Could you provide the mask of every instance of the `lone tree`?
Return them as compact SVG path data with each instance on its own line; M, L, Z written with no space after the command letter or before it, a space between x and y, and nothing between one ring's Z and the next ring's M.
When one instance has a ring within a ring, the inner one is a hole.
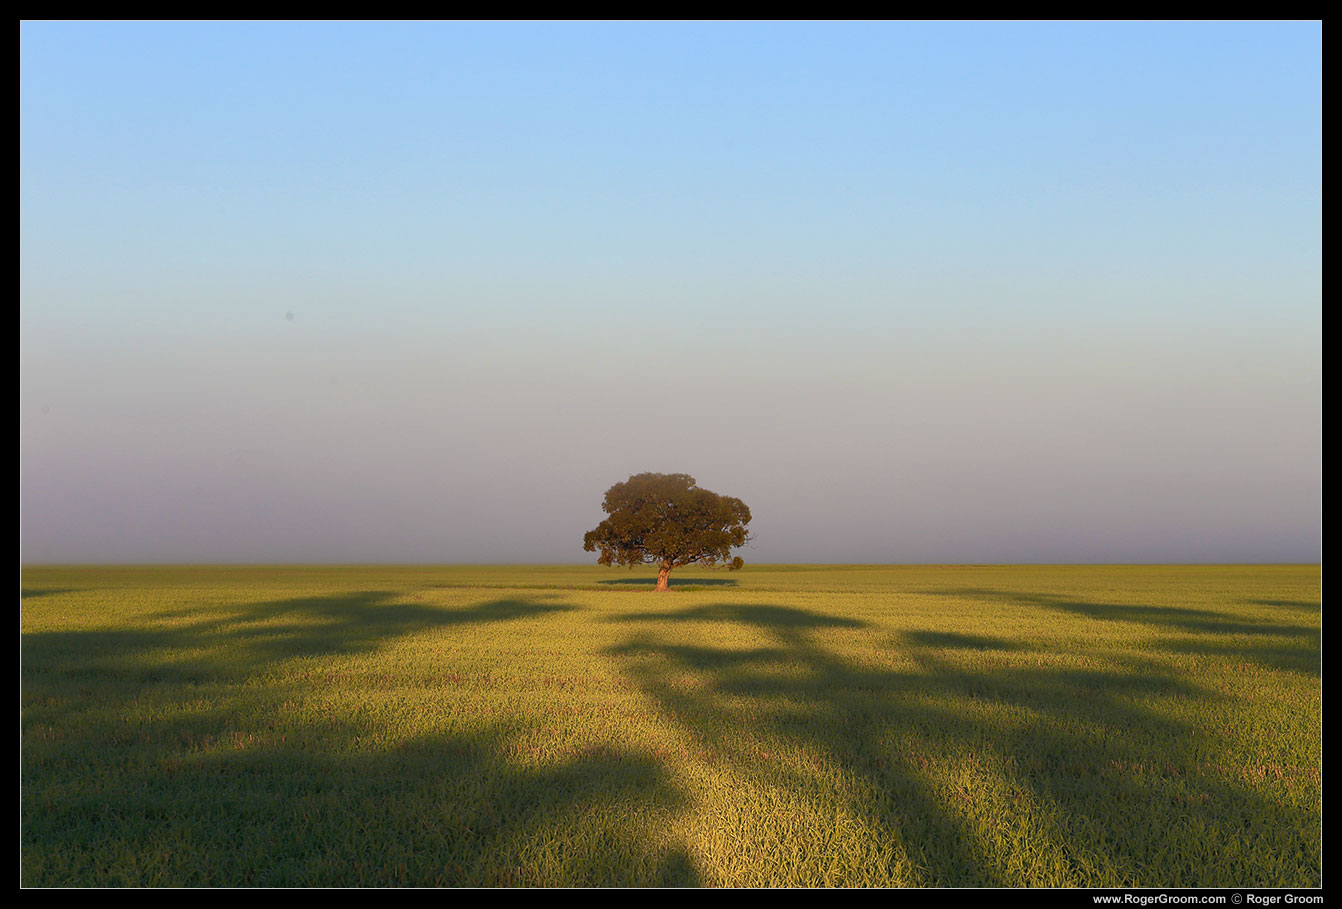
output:
M608 489L601 507L609 516L584 536L584 550L599 551L598 565L658 564L657 592L667 590L669 573L675 568L696 563L710 568L722 561L730 571L744 566L743 558L731 556L731 549L745 544L750 539L745 527L751 520L750 510L740 499L719 495L696 486L695 478L685 474L642 473Z

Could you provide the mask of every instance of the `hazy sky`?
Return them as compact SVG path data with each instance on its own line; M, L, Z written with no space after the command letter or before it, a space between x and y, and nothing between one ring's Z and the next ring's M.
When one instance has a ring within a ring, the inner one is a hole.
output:
M1279 24L120 24L28 23L21 26L20 467L22 561L592 561L580 548L608 486L640 471L685 472L754 510L752 561L1314 561L1321 552L1321 24Z

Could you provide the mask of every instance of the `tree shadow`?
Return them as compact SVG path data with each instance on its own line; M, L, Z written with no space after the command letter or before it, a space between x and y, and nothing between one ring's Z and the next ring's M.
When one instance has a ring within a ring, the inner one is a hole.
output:
M548 597L529 599L503 598L467 607L440 607L402 602L392 591L362 591L318 597L306 597L211 608L212 616L199 619L199 609L167 610L150 615L151 625L139 628L29 633L21 637L21 655L26 672L40 675L54 667L63 672L136 674L146 681L202 681L254 673L267 664L294 658L367 652L401 636L468 624L487 624L536 618L577 608Z
M1004 650L1015 650L1020 649L1017 645L1003 639L987 636L939 631L916 631L905 633L906 640L912 645L918 647L946 649L959 649L981 651Z
M32 633L23 637L22 875L28 886L693 886L699 880L685 848L666 832L686 799L654 755L623 745L537 751L537 724L518 711L461 717L406 715L394 691L367 690L368 681L345 681L344 656L366 654L407 635L538 621L576 607L549 597L499 599L454 609L399 601L387 590L221 606L222 615L199 620L182 611L158 613L144 629ZM345 684L356 685L349 706L333 709ZM445 669L442 679L421 681L447 689L461 682ZM314 686L336 694L334 699L314 695Z
M866 623L855 619L824 615L801 609L773 604L757 604L747 605L726 603L669 611L651 611L625 614L606 619L611 622L668 622L681 623L700 622L739 623L771 628L864 628Z
M826 797L863 822L874 840L889 844L888 866L865 869L875 880L903 879L918 886L1303 886L1319 882L1318 817L1306 810L1278 803L1216 765L1217 743L1200 735L1186 719L1189 704L1217 704L1222 696L1176 675L1158 661L1135 658L1093 670L1055 666L1028 646L987 637L932 631L910 631L891 644L889 661L909 667L894 670L858 663L823 645L821 630L855 623L773 604L719 604L681 615L655 613L630 618L650 625L611 652L634 682L695 738L704 752L750 778L775 779L780 791L803 792L831 786ZM725 644L689 644L659 632L657 623L706 621L734 621L772 639L770 644L746 649ZM846 857L820 855L817 862L842 864ZM783 762L781 754L809 756Z
M25 588L21 587L21 600L24 600L73 592L83 592L79 588Z
M983 600L1020 606L1033 606L1111 622L1129 622L1187 631L1220 634L1267 635L1308 638L1316 635L1315 630L1302 625L1251 621L1220 610L1140 604L1094 602L1048 593L991 590L980 588L964 588L929 592L933 595Z
M1246 599L1241 602L1253 605L1280 608L1285 608L1314 613L1321 612L1321 601L1315 600L1264 599Z
M1083 618L1107 622L1140 624L1169 635L1158 640L1159 646L1172 652L1192 654L1240 656L1272 669L1280 669L1307 675L1318 675L1321 650L1321 630L1317 627L1296 622L1264 621L1215 609L1123 603L1092 602L1048 593L992 590L978 587L930 592L935 595L965 599L975 599L1008 606L1041 608ZM1251 605L1299 610L1302 604L1298 601L1252 600Z
M739 582L735 579L727 578L681 577L672 575L669 580L669 589L678 588L682 589L696 587L737 587ZM605 586L619 586L646 587L655 586L658 579L654 578L633 578L600 580L595 583Z
M26 885L187 886L694 886L699 880L683 846L657 834L640 814L663 824L685 801L655 758L632 749L591 749L539 766L521 761L526 731L489 725L475 732L431 735L375 749L358 746L363 726L328 731L320 742L279 742L279 736L242 724L194 739L187 725L159 722L147 742L118 741L111 719L70 740L27 744L22 854ZM60 771L76 760L87 770L90 747L115 752L94 763L104 777L93 784ZM55 775L65 798L31 794L40 782L49 791Z

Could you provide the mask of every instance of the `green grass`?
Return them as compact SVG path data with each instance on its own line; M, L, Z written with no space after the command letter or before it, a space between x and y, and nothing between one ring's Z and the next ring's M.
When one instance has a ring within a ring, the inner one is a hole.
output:
M669 595L650 593L646 575L584 567L311 567L27 568L22 573L22 884L95 885L1313 886L1321 882L1320 580L1318 566L1096 567L752 566L739 573L676 572Z

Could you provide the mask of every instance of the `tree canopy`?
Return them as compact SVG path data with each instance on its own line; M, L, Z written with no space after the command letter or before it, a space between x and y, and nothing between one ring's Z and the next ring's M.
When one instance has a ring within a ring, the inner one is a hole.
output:
M731 556L731 549L745 545L749 538L746 528L752 517L749 508L739 499L718 494L696 486L695 478L686 474L642 473L609 487L601 504L608 517L584 536L584 551L599 551L598 565L618 565L658 564L657 590L667 590L670 570L693 563L709 567L722 563L731 571L743 567L743 558Z

